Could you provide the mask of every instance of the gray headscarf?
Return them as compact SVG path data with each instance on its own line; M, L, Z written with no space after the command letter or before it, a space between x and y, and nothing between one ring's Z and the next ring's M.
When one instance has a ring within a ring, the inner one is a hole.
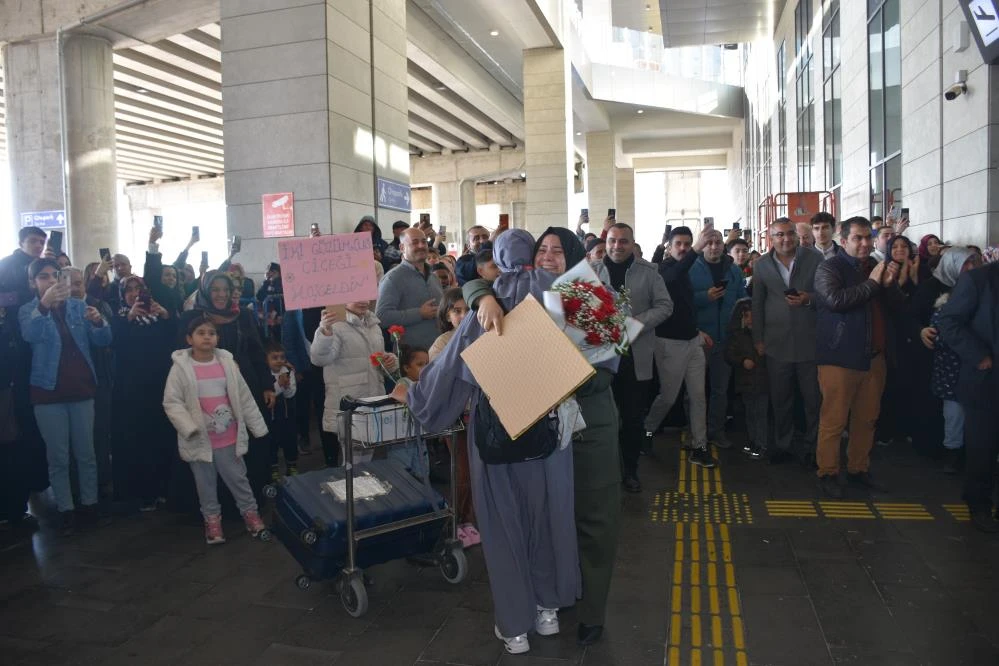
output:
M498 236L493 247L493 256L501 274L493 284L493 291L507 312L517 305L529 294L533 295L539 302L543 302L543 292L550 288L555 276L547 271L530 269L534 256L534 239L530 233L522 229L511 229Z
M938 264L933 273L933 277L937 279L947 287L953 289L960 275L965 262L975 253L966 247L953 247L942 254Z

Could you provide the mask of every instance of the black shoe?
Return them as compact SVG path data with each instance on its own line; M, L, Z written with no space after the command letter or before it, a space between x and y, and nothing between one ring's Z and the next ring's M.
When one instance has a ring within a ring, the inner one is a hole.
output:
M835 499L842 499L844 496L843 489L839 483L836 475L829 475L820 477L819 484L821 491L828 497Z
M76 530L76 523L75 514L73 510L61 511L60 514L59 531L62 536L70 536L74 534Z
M782 449L778 449L770 455L769 464L776 465L784 464L794 460L794 456L788 451Z
M748 457L752 459L760 459L764 454L761 448L755 444L751 443L748 447L748 450L744 449Z
M709 453L706 448L700 448L696 449L693 449L688 459L690 463L707 468L713 468L717 466L717 462Z
M999 522L993 518L991 511L987 510L977 510L971 512L970 516L973 526L980 531L988 533L995 533L999 532Z
M623 481L623 487L626 492L634 494L640 493L642 490L641 484L636 475L626 475Z
M578 628L577 637L577 644L581 646L588 646L594 644L600 640L602 636L603 629L603 625L588 625L580 623Z
M850 473L848 476L850 483L863 487L876 492L887 492L886 488L875 480L869 472Z
M105 513L96 505L83 505L76 510L79 516L81 526L88 527L103 527L111 524L111 517Z

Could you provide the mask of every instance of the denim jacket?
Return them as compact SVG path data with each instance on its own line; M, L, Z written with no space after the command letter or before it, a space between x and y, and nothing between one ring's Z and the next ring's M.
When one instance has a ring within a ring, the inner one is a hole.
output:
M56 323L52 316L51 312L44 314L39 310L39 300L36 296L32 301L22 306L18 312L22 338L32 346L32 364L30 376L30 385L47 390L54 390L57 384L59 364L62 348L62 340ZM65 320L74 341L86 360L97 384L97 378L90 352L90 344L100 347L109 345L112 337L110 324L105 320L103 327L97 328L83 317L87 305L83 300L71 298L65 302Z

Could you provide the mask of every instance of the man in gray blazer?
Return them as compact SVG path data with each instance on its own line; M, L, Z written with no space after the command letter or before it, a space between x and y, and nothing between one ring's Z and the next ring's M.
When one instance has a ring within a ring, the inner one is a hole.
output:
M591 264L602 282L619 291L626 289L630 299L632 316L644 325L640 335L632 341L630 353L622 356L613 385L613 392L620 416L619 438L624 469L624 490L636 494L642 490L637 474L638 461L644 436L643 419L647 400L646 395L648 384L652 377L653 353L655 341L655 328L672 314L673 304L663 279L653 264L634 256L634 235L631 226L617 222L608 231L606 242L606 253L602 261Z
M799 245L794 223L786 218L779 218L768 228L774 248L756 263L752 283L753 338L759 353L766 356L772 407L774 412L776 449L770 452L770 462L777 464L792 459L792 442L794 431L794 391L795 379L804 404L806 428L802 436L804 448L801 453L803 461L811 461L815 456L820 398L815 358L816 344L816 313L813 303L814 281L816 270L823 260L822 254Z

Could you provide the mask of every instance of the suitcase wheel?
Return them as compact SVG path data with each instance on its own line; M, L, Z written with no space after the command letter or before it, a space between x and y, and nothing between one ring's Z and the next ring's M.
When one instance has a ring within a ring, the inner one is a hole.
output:
M300 538L303 543L310 546L315 544L318 538L316 532L312 530L303 530L300 535Z
M276 484L269 484L264 486L263 490L264 496L270 499L273 499L277 497L278 490Z
M461 582L466 578L468 571L468 563L463 549L459 546L446 551L441 556L439 566L444 579L451 584L457 584Z
M359 577L351 577L350 579L342 581L339 588L341 603L349 615L356 618L363 616L368 611L368 595L363 580Z
M295 578L295 583L298 588L303 591L307 591L311 587L312 581L308 575L304 574L301 574Z

